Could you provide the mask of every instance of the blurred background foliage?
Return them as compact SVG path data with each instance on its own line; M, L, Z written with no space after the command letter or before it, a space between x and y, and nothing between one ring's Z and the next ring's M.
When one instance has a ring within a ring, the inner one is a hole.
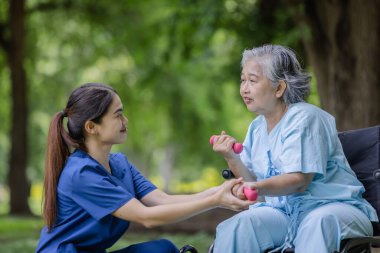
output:
M198 191L222 182L220 172L226 165L223 159L213 152L209 144L209 137L224 130L242 142L249 124L255 116L248 112L239 96L240 61L242 50L266 43L279 43L294 48L304 61L302 65L312 72L304 57L304 51L300 44L301 32L308 33L291 25L292 12L290 8L279 11L269 17L259 12L257 0L155 0L105 1L77 0L73 1L57 0L53 1L29 0L26 4L26 46L24 66L27 74L27 101L29 117L27 122L28 146L27 176L32 183L31 194L32 212L40 214L41 187L47 131L53 113L63 109L71 91L83 83L98 82L109 84L117 90L124 104L126 115L129 120L129 134L126 143L115 147L114 152L123 152L149 178L164 190L174 192L189 192ZM0 191L0 199L3 205L0 212L7 213L7 175L9 166L11 98L11 83L4 53L0 53L0 183L3 187ZM6 20L9 6L6 1L0 0L0 22ZM319 100L314 80L310 102L319 105Z
M249 124L255 116L247 111L239 96L240 66L242 50L268 43L286 45L296 50L303 67L312 74L311 93L308 101L323 108L334 116L339 131L380 124L380 75L377 62L380 57L380 17L377 11L380 7L380 0L367 1L351 0L137 0L0 0L0 224L1 252L32 252L36 246L40 229L43 225L40 217L31 219L30 214L40 215L45 148L48 128L52 115L63 109L71 91L83 83L98 82L109 84L119 92L129 121L129 134L126 143L114 147L113 152L124 152L144 175L165 191L176 193L196 192L224 182L219 172L226 167L225 160L211 150L209 137L224 130L242 143ZM201 231L192 235L174 234L167 236L179 245L192 242L201 252L205 252L214 236ZM115 248L140 240L150 240L161 235L144 233L139 235L127 234ZM14 109L19 105L26 99L26 111ZM29 215L28 219L8 215ZM15 125L12 117L24 122Z

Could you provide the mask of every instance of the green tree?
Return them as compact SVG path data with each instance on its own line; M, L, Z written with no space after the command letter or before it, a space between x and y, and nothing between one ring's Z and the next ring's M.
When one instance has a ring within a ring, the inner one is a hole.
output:
M315 73L322 102L322 106L337 117L338 128L342 130L379 123L378 75L373 60L378 52L374 45L378 39L378 24L373 13L379 1L362 3L359 8L356 1L338 1L214 0L199 1L181 0L110 1L70 0L42 1L27 1L27 7L24 1L0 1L0 41L2 52L0 63L8 66L0 71L0 88L2 97L0 115L5 119L0 130L1 150L10 149L9 180L11 195L11 213L28 213L27 200L29 185L27 178L40 181L42 175L44 150L48 125L52 114L63 109L68 93L81 83L94 81L108 83L118 90L124 103L129 121L130 135L126 145L116 147L114 151L123 151L146 174L158 174L153 168L160 168L160 173L167 175L168 183L172 174L185 180L197 178L202 168L209 166L223 167L225 162L212 152L207 140L211 135L224 130L242 140L252 116L240 101L238 92L241 50L266 43L275 43L287 45L295 49L305 61L303 65ZM354 36L354 32L363 32L362 37L376 34L362 41ZM8 147L6 143L7 130L12 132ZM358 24L353 18L353 9L357 10ZM354 63L355 71L351 71L350 62ZM345 23L344 13L349 14ZM364 88L357 88L359 82Z
M353 0L349 1L305 1L305 8L302 17L303 21L299 20L299 25L306 25L310 28L311 36L304 36L302 40L309 58L317 77L322 107L335 115L339 129L344 130L370 126L380 124L380 75L377 62L380 55L380 49L378 45L380 40L380 18L377 11L380 7L380 1L364 1Z
M27 201L29 194L30 184L26 176L27 152L27 120L28 116L27 105L27 80L24 66L25 42L25 0L15 1L10 0L8 18L4 23L0 24L0 44L6 55L6 61L9 67L11 86L12 107L11 134L11 145L8 176L8 183L10 190L10 212L14 214L30 214L30 210Z
M281 34L288 33L296 35L294 47L303 55L312 68L317 80L318 91L320 95L321 107L335 116L338 130L346 130L372 126L380 123L380 73L376 63L380 53L378 45L380 38L380 21L377 12L380 6L380 1L339 0L329 1L305 0L290 1L260 0L257 4L259 16L262 21L253 27L261 27L272 31L267 34L280 33L276 40L280 43L284 42Z

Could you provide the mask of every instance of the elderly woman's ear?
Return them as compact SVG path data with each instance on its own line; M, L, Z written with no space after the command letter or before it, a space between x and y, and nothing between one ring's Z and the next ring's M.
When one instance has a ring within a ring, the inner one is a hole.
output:
M286 82L284 80L280 80L279 83L279 84L276 89L276 96L277 98L281 98L284 94L285 90L286 90L287 86Z

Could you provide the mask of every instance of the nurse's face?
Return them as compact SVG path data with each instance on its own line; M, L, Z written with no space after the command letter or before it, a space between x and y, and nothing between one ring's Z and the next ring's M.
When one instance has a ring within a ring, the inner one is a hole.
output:
M97 132L97 136L98 140L104 144L108 145L119 144L124 142L127 136L128 129L127 127L128 123L128 119L124 116L123 107L122 103L118 95L115 94L112 102L106 113L102 118L100 123L96 124Z
M276 88L272 86L270 80L265 76L261 67L256 60L250 58L244 65L242 69L241 75L240 94L249 111L264 115L270 112L275 109L276 102L278 104L278 99L276 96Z

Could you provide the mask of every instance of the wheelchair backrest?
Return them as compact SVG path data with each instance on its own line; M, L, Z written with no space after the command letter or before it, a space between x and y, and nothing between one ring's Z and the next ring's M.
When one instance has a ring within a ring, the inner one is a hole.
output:
M380 218L380 125L377 126L341 132L339 134L339 138L342 144L343 150L350 165L356 174L358 178L363 184L366 190L363 196L376 210L379 218ZM380 224L379 222L373 223L374 231L374 235L380 235Z

